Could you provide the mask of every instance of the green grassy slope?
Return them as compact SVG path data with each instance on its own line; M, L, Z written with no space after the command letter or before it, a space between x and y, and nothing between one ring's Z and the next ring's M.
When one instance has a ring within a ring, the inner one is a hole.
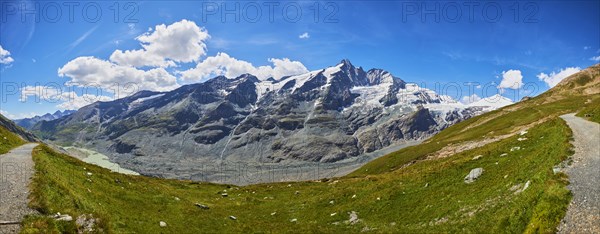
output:
M589 120L595 122L600 123L600 99L589 99L589 102L587 106L583 108L575 115Z
M0 154L3 154L16 147L21 145L25 143L23 139L0 124ZM4 120L0 122L7 122L11 120L6 119L4 116L0 115L0 119Z
M379 158L367 164L361 168L350 174L350 176L362 176L383 173L395 170L412 161L426 157L427 155L435 152L448 145L457 144L473 141L481 140L507 134L528 125L545 118L554 118L564 114L575 112L582 108L593 107L595 102L600 102L600 94L589 96L573 96L550 103L539 104L540 100L535 98L526 102L520 103L516 106L511 106L479 116L475 117L454 125L436 135L422 144L406 148ZM582 105L588 99L596 101Z
M5 128L1 126L0 127L0 154L3 154L9 151L9 150L21 145L25 143L25 141L21 139L21 138L9 131Z
M394 172L355 178L346 177L328 181L264 184L241 187L159 179L117 174L58 153L43 145L35 149L36 174L34 179L31 205L45 214L60 212L76 216L91 213L103 220L101 227L118 233L123 232L156 233L160 231L178 233L219 232L254 232L267 231L290 232L357 232L368 229L384 232L399 231L403 232L478 231L499 232L503 231L520 232L527 230L552 231L564 214L569 198L562 175L552 175L552 167L568 157L570 131L562 120L554 119L530 130L527 141L519 142L516 136L444 159L427 161ZM24 232L36 232L36 228L54 228L61 231L74 232L76 227L73 223L59 223L31 217ZM484 167L484 175L473 184L464 184L463 179L471 168ZM354 225L345 224L351 211L356 211L361 221ZM516 194L510 188L519 184L523 186L528 180L532 184L527 190ZM195 202L207 205L211 208L204 210L194 206ZM169 227L159 228L158 221L165 221ZM522 150L510 152L513 146L520 146ZM481 160L471 160L476 155L484 155ZM230 215L236 216L238 220L229 220ZM226 190L229 197L220 196ZM505 151L510 155L500 157Z
M35 142L39 141L36 137L36 136L26 130L7 118L2 115L0 115L0 127L4 128L7 132L9 132L13 135L17 136L27 142Z

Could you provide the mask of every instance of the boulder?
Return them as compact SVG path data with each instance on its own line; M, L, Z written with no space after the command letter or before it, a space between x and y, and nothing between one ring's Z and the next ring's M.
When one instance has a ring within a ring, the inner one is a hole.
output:
M554 166L553 169L553 174L556 174L562 172L562 168L558 166Z
M464 182L467 183L471 183L478 179L482 174L484 170L482 169L484 168L474 168L476 169L472 169L469 173L464 179Z
M92 214L87 215L85 214L78 216L76 220L76 224L80 233L90 233L94 232L94 228L96 221Z
M530 185L531 182L528 180L525 184L523 188L522 187L521 192L525 191Z
M361 220L358 217L357 213L355 211L351 211L349 215L349 220L347 222L352 225L353 225L359 222Z
M64 221L69 222L73 220L73 218L69 215L68 214L62 215L59 213L55 214L57 215L52 216L55 220L60 221Z
M197 203L194 205L202 209L207 210L209 209L209 207L203 204Z

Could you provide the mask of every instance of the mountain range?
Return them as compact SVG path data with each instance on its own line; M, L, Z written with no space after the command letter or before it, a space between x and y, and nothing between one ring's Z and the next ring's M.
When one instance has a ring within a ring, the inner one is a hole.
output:
M250 167L269 164L318 163L345 162L385 148L423 140L451 125L474 116L513 103L500 95L467 105L460 103L448 96L438 94L433 91L405 81L382 69L371 69L366 71L343 59L338 65L304 74L273 79L260 80L251 74L245 74L234 78L219 76L202 83L186 85L169 92L142 91L128 97L108 102L97 102L84 107L71 114L52 120L39 121L31 129L41 137L61 145L74 145L95 150L109 156L112 161L145 175L172 178L192 178L200 166L229 162L237 162ZM211 173L227 173L220 171Z

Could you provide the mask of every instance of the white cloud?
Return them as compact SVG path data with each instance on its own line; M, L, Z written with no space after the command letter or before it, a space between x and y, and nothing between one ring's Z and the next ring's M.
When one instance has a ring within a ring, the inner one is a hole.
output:
M219 53L215 56L209 57L197 64L195 68L180 72L182 80L187 82L200 81L215 75L223 75L229 78L234 78L245 73L249 73L254 75L261 79L265 79L271 77L278 79L284 76L300 74L308 72L308 69L300 62L296 61L292 61L287 58L279 59L271 58L267 61L272 62L273 66L262 66L256 67L246 61L236 59L225 53Z
M175 77L162 68L155 68L147 71L137 69L133 67L119 65L93 57L79 57L70 61L62 67L57 70L60 77L68 77L71 79L65 84L68 86L96 86L107 90L111 90L117 87L123 87L126 85L135 85L138 90L168 91L179 87Z
M0 110L0 114L1 114L7 118L13 120L26 118L30 118L35 116L38 115L42 115L34 112L26 113L24 113L12 114L4 110Z
M201 56L206 55L206 44L203 42L210 37L207 31L203 28L198 27L193 21L184 20L180 21L167 26L163 24L156 26L154 31L149 31L137 37L136 40L140 41L142 49L136 50L117 50L110 56L110 60L120 65L125 65L137 67L142 67L146 66L153 67L161 67L176 66L176 62L197 62Z
M599 56L591 57L590 60L598 62L600 62L600 54Z
M20 102L26 102L30 101L29 97L34 97L36 102L41 102L58 103L56 106L60 109L67 110L71 110L78 109L82 107L93 103L99 101L111 101L114 99L105 95L87 94L79 95L72 91L64 91L58 87L54 86L26 86L21 89L21 95Z
M12 57L10 57L11 53L7 50L3 49L1 45L0 46L0 64L9 64L15 61L14 60Z
M83 34L77 39L70 44L69 45L69 51L75 48L76 47L89 37L99 26L99 25L96 26L90 29Z
M266 79L267 78L272 77L276 79L283 78L281 77L292 75L296 75L309 72L308 70L301 62L297 61L292 61L287 58L279 59L271 58L267 61L273 63L274 67L268 66L262 66L258 68L259 72L259 76L261 76Z
M568 68L561 69L558 73L554 72L550 73L549 75L544 73L541 73L537 75L537 76L540 81L544 81L548 86L552 88L565 78L571 75L580 71L581 69L578 67L566 67Z
M11 119L15 119L15 116L6 111L0 109L0 114L6 117L7 118Z
M302 39L306 39L310 38L310 36L308 32L304 32L303 34L299 35L299 38Z
M269 77L280 78L284 76L306 73L308 69L299 61L292 61L287 58L272 58L267 60L273 65L255 67L252 63L234 58L225 53L200 59L206 55L206 46L205 41L211 37L206 30L197 26L193 21L182 20L170 25L161 24L136 38L143 48L138 50L114 51L108 60L92 57L77 57L58 69L58 76L70 78L64 85L82 87L91 85L108 91L131 84L135 84L137 90L169 91L179 87L178 78L185 83L202 81L217 75L224 75L233 78L245 73L250 73L261 79L265 79ZM182 63L194 62L195 66L188 70L171 73L165 67L177 67ZM125 95L115 94L117 98ZM133 94L129 91L126 95Z
M503 71L502 74L502 80L498 86L497 88L502 89L518 89L522 87L523 85L522 79L523 77L520 70L509 70L507 71Z
M21 96L19 100L19 101L23 102L27 102L29 97L32 96L37 97L36 101L39 100L46 100L44 101L57 100L59 97L60 91L57 87L51 86L26 86L22 88L21 89Z
M97 95L89 94L84 94L80 96L73 92L71 92L64 94L66 95L68 99L64 102L57 105L58 108L64 110L76 110L80 108L98 101L102 101L103 102L107 101L111 101L114 99L113 98L106 96Z
M482 98L477 95L477 94L473 94L469 96L464 96L461 100L462 103L467 105L481 100Z

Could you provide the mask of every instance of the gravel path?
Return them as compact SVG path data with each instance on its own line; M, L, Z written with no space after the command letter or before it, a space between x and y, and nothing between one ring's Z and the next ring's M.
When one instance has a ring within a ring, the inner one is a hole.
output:
M559 227L559 233L600 233L600 124L594 123L575 116L571 114L561 116L567 123L573 132L575 150L573 165L569 167L564 171L569 175L570 185L567 186L573 192L573 198L569 207L566 215Z
M34 172L34 164L31 155L32 149L38 144L27 144L11 150L8 154L0 155L0 221L21 221L24 215L36 213L37 212L27 207L29 190L28 187L30 180ZM20 229L20 225L0 225L0 233L18 233Z

